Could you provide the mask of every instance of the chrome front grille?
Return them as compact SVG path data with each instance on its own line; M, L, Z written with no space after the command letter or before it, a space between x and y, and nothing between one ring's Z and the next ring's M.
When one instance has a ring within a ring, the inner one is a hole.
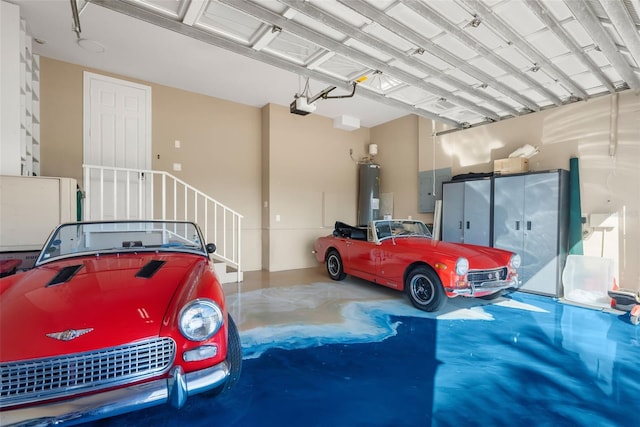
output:
M176 349L175 342L170 338L156 338L93 352L79 353L66 356L5 363L0 365L1 384L0 389L0 407L4 407L30 403L39 400L63 397L139 381L159 375L169 370L174 360Z
M508 272L507 267L497 269L489 270L473 270L468 272L467 276L467 280L475 287L480 287L484 283L491 282L495 282L499 281L506 280Z

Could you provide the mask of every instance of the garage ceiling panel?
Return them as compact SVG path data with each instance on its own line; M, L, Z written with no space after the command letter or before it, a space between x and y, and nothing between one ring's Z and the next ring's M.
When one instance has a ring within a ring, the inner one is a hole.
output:
M395 3L394 6L386 11L389 16L402 23L413 30L418 32L425 37L430 39L435 37L442 32L442 29L438 26L430 22L429 20L414 12L406 6L401 3Z
M523 37L533 34L545 28L545 26L526 5L525 3L519 0L511 0L503 3L499 3L494 7L492 9L503 21L514 25L510 25L510 27Z
M248 45L250 41L262 26L262 22L226 6L213 1L208 6L205 12L201 17L198 22L203 28L240 42Z
M92 4L116 11L174 32L193 37L307 79L345 89L356 88L356 100L360 96L441 122L454 129L484 124L628 89L640 90L640 1L634 0L320 0L87 0Z

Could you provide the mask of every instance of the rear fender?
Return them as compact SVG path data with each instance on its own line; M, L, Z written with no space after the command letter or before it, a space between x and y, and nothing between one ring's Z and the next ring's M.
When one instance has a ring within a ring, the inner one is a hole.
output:
M331 252L332 250L336 251L342 258L342 255L340 251L334 246L330 246L328 247L327 247L324 253L323 260L325 263L329 252Z

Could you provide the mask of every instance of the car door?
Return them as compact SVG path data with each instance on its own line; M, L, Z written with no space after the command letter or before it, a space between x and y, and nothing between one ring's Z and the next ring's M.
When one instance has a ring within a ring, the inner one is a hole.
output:
M352 270L352 274L370 281L374 281L376 266L378 264L379 252L378 246L372 242L359 240L347 239L347 254L348 258L347 265Z
M382 285L396 289L401 288L403 275L407 264L406 257L401 249L402 243L405 239L403 238L394 239L393 237L382 241L380 246L378 246L378 255L376 259L376 282Z

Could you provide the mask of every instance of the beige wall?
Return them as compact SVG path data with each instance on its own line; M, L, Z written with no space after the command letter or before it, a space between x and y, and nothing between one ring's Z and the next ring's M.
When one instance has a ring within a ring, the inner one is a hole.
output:
M41 74L40 78L41 100L40 106L41 126L41 175L46 176L57 176L74 178L82 186L83 138L83 69L66 63L51 60L45 57L41 57Z
M269 128L263 146L264 154L269 167L264 176L268 183L262 194L267 195L264 217L265 235L268 239L268 261L262 268L272 271L310 267L318 264L311 252L315 238L332 232L334 221L339 220L355 223L356 219L358 173L356 160L364 156L370 137L369 128L363 128L350 132L333 128L332 120L317 115L299 116L290 114L288 108L274 105L267 105L264 114L269 116Z
M365 128L350 132L333 128L332 120L314 115L303 117L290 114L288 109L280 106L268 105L260 109L91 69L42 57L41 61L42 171L43 176L64 176L76 178L82 187L83 117L83 74L85 70L148 85L152 88L152 169L168 172L244 215L242 231L242 258L244 271L264 269L272 271L309 267L317 264L311 252L313 242L318 235L329 234L335 220L355 221L357 193L357 166L354 160L363 157L369 138L369 130ZM182 163L182 171L172 171L172 163ZM175 148L175 140L181 140L181 148Z
M506 157L516 149L527 143L539 147L540 153L530 159L530 170L569 169L569 158L579 158L582 215L589 218L592 213L617 214L618 227L605 229L584 226L584 255L603 256L614 260L617 281L620 286L636 289L640 288L640 121L640 96L629 90L618 95L617 132L611 133L611 117L616 116L615 95L598 98L475 128L433 136L432 121L420 118L418 142L419 148L419 171L451 167L453 175L471 172L491 172L493 160ZM609 156L609 142L618 140L615 155Z
M380 174L380 192L389 195L393 201L393 211L392 215L396 218L411 218L421 219L429 222L430 216L418 213L418 163L419 155L417 142L419 133L419 118L413 114L389 122L371 129L371 142L378 144L378 153L375 157L375 162L381 165Z
M262 267L261 250L261 231L262 119L260 109L176 89L144 82L41 57L41 151L43 176L63 176L75 178L82 187L83 136L83 71L88 71L149 85L152 89L152 169L168 172L244 215L242 226L243 270L258 270ZM182 163L182 171L172 171L173 163ZM181 148L175 148L175 140L181 140Z

